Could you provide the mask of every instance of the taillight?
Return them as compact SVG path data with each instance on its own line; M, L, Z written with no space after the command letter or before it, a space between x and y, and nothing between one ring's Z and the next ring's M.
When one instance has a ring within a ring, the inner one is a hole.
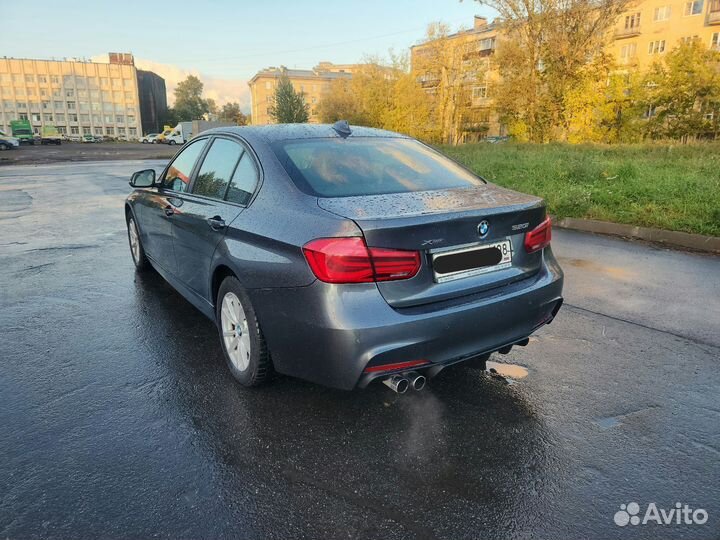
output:
M549 216L532 230L526 233L524 241L524 245L527 252L532 253L547 247L551 241L551 220Z
M345 237L341 238L324 238L311 241L302 248L310 267L317 278L327 283L356 283L407 279L416 275L420 267L420 255L418 251L396 250L381 248L368 248L362 237Z

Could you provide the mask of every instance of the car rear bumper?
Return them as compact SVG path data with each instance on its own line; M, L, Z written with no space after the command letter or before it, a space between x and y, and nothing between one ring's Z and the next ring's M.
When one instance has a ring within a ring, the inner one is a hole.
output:
M543 265L537 274L520 282L456 300L412 308L394 309L388 305L374 284L334 285L317 281L308 287L249 290L250 295L268 344L275 368L279 372L328 386L349 390L358 386L363 387L375 378L386 377L388 372L365 372L366 368L386 364L419 360L426 360L431 363L416 370L438 368L496 350L522 340L552 319L562 301L563 274L550 249L546 249Z

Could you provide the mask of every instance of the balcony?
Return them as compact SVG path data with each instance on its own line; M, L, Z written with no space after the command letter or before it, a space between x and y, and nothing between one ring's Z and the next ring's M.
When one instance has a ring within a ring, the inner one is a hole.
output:
M615 31L614 38L616 40L620 39L624 39L639 36L641 33L640 26L635 26L633 27L620 29Z
M720 25L720 9L713 11L708 12L707 23L709 25Z

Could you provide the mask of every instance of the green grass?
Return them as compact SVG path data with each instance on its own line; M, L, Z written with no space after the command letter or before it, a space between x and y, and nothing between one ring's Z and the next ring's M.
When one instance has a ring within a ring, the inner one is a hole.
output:
M544 197L550 212L560 218L567 217L584 218L716 236L720 236L720 143L688 145L573 145L557 144L545 145L506 143L502 144L472 144L455 147L445 146L440 149L492 182L520 191Z

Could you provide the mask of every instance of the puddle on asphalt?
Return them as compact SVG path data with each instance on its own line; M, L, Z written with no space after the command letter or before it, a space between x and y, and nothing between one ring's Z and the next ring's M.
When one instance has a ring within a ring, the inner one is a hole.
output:
M491 361L486 361L487 369L490 374L494 376L498 376L506 380L507 384L514 384L515 381L527 377L528 373L527 368L513 364L500 363Z
M625 279L629 279L635 276L635 272L629 270L625 268L617 267L605 266L589 260L573 258L567 258L561 257L560 259L563 264L568 264L575 267L609 275L616 278Z

